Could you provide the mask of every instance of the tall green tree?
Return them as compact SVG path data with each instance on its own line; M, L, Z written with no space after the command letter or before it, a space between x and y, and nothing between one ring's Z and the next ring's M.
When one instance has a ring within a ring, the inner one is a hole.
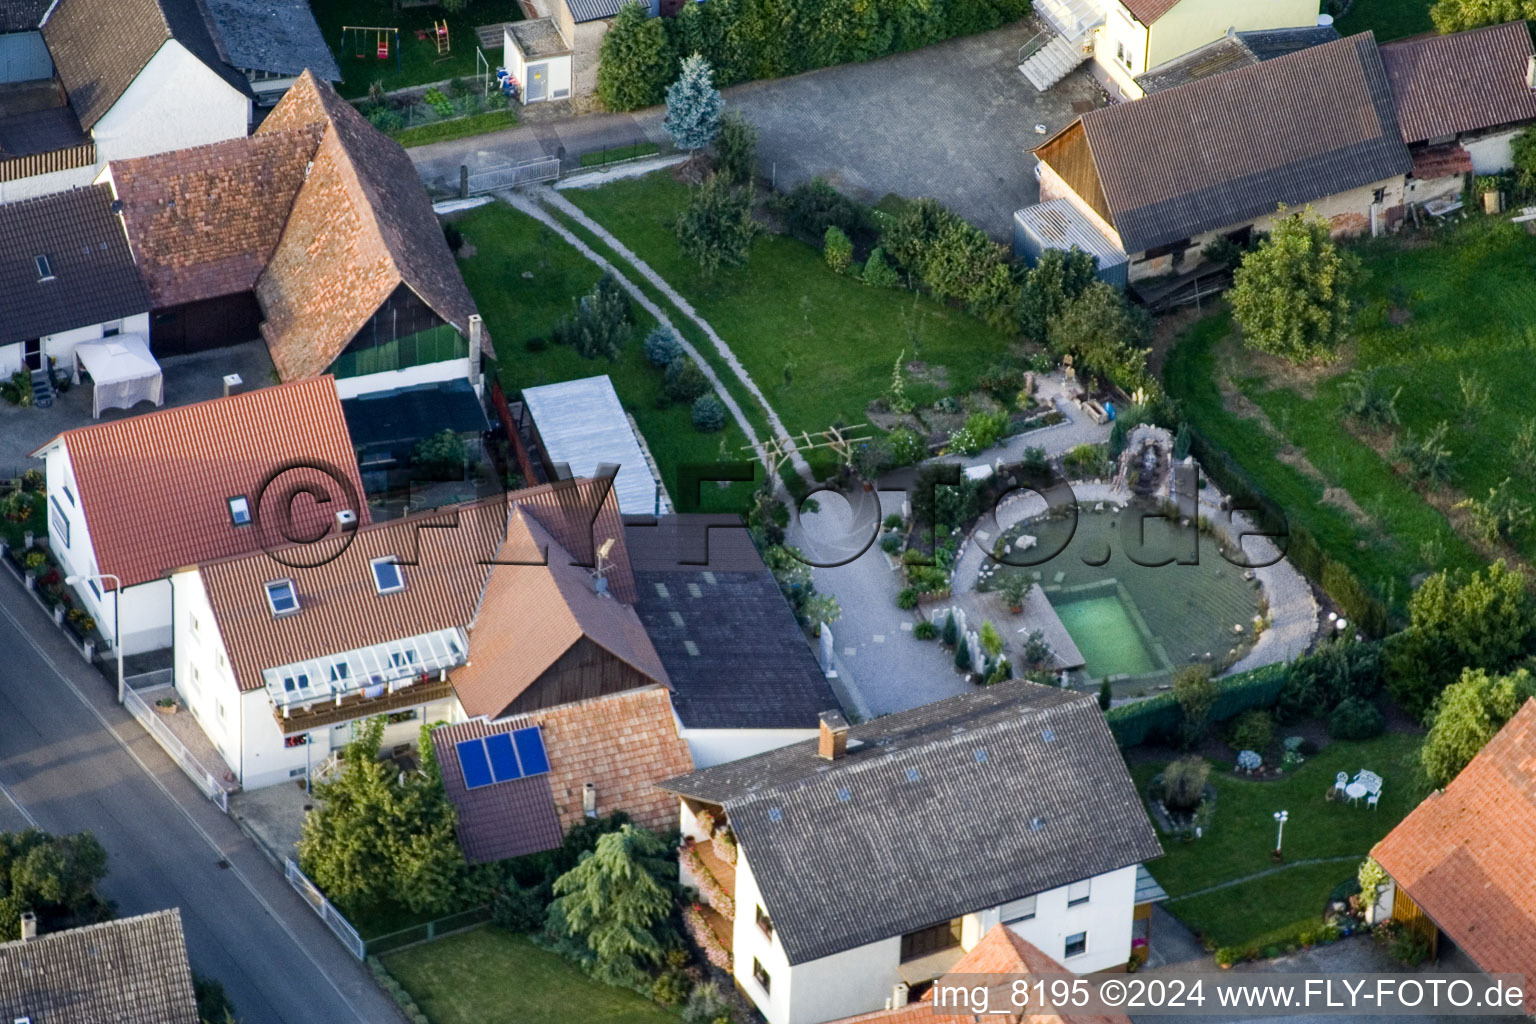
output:
M110 909L96 896L96 887L107 873L107 852L89 831L68 835L53 835L35 828L16 833L0 833L0 933L13 939L19 932L20 913L30 910L48 927L88 923L110 917Z
M666 859L667 846L651 832L627 824L599 838L594 851L583 855L577 865L554 882L555 897L548 909L546 930L581 960L599 980L615 984L635 984L644 980L647 970L660 964L673 937L668 922L675 895L676 864Z
M621 7L601 45L597 79L597 96L605 108L615 111L633 110L661 102L675 71L675 60L662 19L650 17L649 8L638 2L630 2Z
M1521 573L1508 569L1502 559L1481 570L1469 573L1444 571L1426 579L1410 598L1408 628L1388 640L1386 648L1387 687L1399 704L1417 717L1429 710L1438 694L1466 668L1502 672L1530 650L1536 637L1536 612Z
M749 187L737 187L719 174L713 174L691 192L688 205L678 216L675 227L680 246L685 255L698 262L702 275L709 277L722 267L740 267L746 265L752 241L760 229L751 216L753 190Z
M725 115L720 124L720 130L714 141L715 169L720 175L735 185L747 185L753 182L757 172L756 151L759 135L757 129L739 113L733 111ZM692 4L694 8L704 6L700 4Z
M1328 223L1310 212L1288 214L1282 204L1272 232L1255 250L1244 255L1228 298L1249 347L1299 363L1333 358L1351 329L1350 291L1360 276L1359 259L1339 249L1331 237Z
M1439 0L1430 8L1430 15L1437 31L1443 34L1449 34L1483 26L1536 18L1536 0Z
M1130 392L1155 385L1146 363L1147 350L1140 347L1149 327L1145 315L1131 307L1117 288L1095 279L1047 321L1047 339L1051 351L1058 356L1072 355L1078 372L1104 377Z
M1480 669L1468 669L1438 696L1427 737L1420 751L1421 763L1430 782L1437 788L1443 788L1459 773L1526 702L1536 696L1536 678L1523 668L1509 675L1497 676Z
M1071 250L1049 249L1042 253L1036 265L1025 273L1021 292L1019 314L1020 326L1025 336L1039 343L1046 343L1048 321L1063 311L1068 303L1087 289L1097 278L1097 259L1074 246Z
M1209 717L1218 695L1217 685L1212 681L1209 665L1197 664L1179 669L1173 676L1171 681L1172 693L1183 715L1183 737L1186 744L1193 745L1203 739L1209 724Z
M721 129L724 101L713 83L711 65L700 54L695 53L681 61L680 74L667 90L666 99L667 112L663 121L663 127L677 148L693 154L714 142Z

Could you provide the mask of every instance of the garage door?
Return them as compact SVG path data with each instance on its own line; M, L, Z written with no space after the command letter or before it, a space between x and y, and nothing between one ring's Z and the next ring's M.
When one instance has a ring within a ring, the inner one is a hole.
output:
M261 311L253 293L247 293L187 304L156 311L151 316L151 351L158 358L208 350L260 339Z

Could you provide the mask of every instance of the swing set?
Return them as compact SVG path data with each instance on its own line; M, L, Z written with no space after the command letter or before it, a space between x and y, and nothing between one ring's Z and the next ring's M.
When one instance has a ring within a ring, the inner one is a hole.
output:
M401 68L399 28L393 27L343 26L341 47L343 52L348 52L348 33L352 34L353 48L353 56L358 59L366 59L369 40L374 40L377 60L388 60L393 47L398 72Z

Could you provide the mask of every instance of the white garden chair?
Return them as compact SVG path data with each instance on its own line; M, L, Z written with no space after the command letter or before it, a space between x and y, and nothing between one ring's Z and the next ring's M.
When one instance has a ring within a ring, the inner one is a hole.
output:
M1348 776L1346 772L1341 771L1337 773L1335 788L1342 791L1348 783Z
M1373 810L1377 809L1380 797L1380 791L1378 790L1369 794L1367 800L1368 806Z

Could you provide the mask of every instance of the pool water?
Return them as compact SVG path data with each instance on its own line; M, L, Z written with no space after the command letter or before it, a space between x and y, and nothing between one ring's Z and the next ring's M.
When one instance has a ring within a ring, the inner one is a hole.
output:
M1139 676L1155 672L1161 668L1144 642L1141 634L1119 594L1083 598L1054 606L1058 615L1085 660L1083 671L1093 679L1120 675Z

